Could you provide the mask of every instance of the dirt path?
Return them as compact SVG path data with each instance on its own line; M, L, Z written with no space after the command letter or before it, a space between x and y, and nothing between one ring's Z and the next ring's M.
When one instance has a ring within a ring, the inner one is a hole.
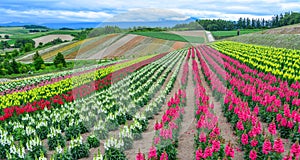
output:
M205 31L208 39L208 42L212 42L216 40L214 38L211 33L212 32L207 31Z
M186 102L187 106L184 108L185 112L183 116L183 120L181 124L182 127L179 134L180 134L179 138L178 151L177 158L181 160L185 159L190 160L194 159L193 158L194 152L194 133L196 133L196 128L194 114L195 99L194 92L194 87L192 73L192 68L191 59L189 62L189 71L187 84L186 93L187 100Z

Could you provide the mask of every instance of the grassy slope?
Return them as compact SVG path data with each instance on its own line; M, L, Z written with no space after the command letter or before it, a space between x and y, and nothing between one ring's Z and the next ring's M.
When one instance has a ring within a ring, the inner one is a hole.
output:
M300 51L300 35L284 34L246 34L248 35L244 35L237 37L233 37L226 40L230 40L244 43L261 45L268 46L278 47L282 48L295 49L299 49Z
M213 31L211 32L213 36L217 39L228 38L228 37L232 37L237 35L237 30L232 30L234 31ZM262 29L243 29L245 30L240 30L240 35L252 33L262 31Z
M161 39L176 41L186 42L195 43L204 43L204 38L202 37L186 36L182 36L170 33L162 32L130 32L131 34L135 34L144 36L156 38Z
M23 29L23 27L0 27L0 34L6 34L10 35L10 40L8 42L9 44L13 44L15 40L15 39L22 38L29 38L31 39L41 37L46 35L57 34L70 34L80 32L80 30L50 30L47 32L39 32L31 34L29 33L29 29Z
M294 34L264 34L267 33L272 33L272 31L280 29L287 28L299 27L299 24L295 24L295 25L286 26L272 29L261 31L263 32L252 33L254 34L249 34L233 37L227 39L225 40L230 40L244 43L261 45L268 46L279 47L281 48L296 49L300 50L300 35Z

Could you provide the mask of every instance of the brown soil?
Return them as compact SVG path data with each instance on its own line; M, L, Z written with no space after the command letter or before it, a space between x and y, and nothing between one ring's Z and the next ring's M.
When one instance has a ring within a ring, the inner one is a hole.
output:
M221 102L222 104L223 102L218 101L213 97L212 92L206 81L205 81L203 73L200 70L200 76L202 83L203 86L205 87L207 95L210 97L210 103L213 103L214 105L214 113L218 118L218 125L220 129L221 133L221 137L222 136L228 144L229 140L235 147L235 148L239 148L238 139L238 138L234 133L233 127L232 127L230 123L228 123L226 117L224 117L221 106ZM243 157L244 153L238 149L235 149L234 160L239 160L243 159ZM198 64L200 64L199 62L198 60Z
M123 36L119 39L110 43L109 45L93 54L85 58L86 59L100 59L105 57L111 54L116 53L116 50L121 47L125 45L127 43L133 39L140 36L136 35L130 34L128 34L124 36Z
M112 52L108 55L105 57L117 57L122 55L129 50L133 48L139 43L145 39L147 37L141 36L137 36L126 43L113 52Z
M173 50L171 51L176 50L177 50L185 47L187 43L185 42L175 42L170 50Z
M64 40L68 40L69 41L73 39L74 37L70 35L60 34L55 34L51 35L44 36L37 38L33 39L35 42L35 47L37 47L41 41L44 45L45 44L52 41L57 38L59 38L63 40L64 42Z
M73 59L77 57L77 55L82 54L80 53L84 53L94 48L108 40L112 38L117 36L117 34L113 34L109 35L101 39L86 46L85 46L79 50L77 50L65 56L67 57L64 58L69 59Z
M185 159L192 160L194 156L194 135L196 132L196 127L194 115L195 99L194 88L192 72L192 64L190 59L189 64L189 71L187 85L186 91L186 95L187 101L186 99L187 106L184 108L185 112L183 116L183 120L181 124L182 127L180 131L179 141L178 148L178 153L177 158L181 160Z

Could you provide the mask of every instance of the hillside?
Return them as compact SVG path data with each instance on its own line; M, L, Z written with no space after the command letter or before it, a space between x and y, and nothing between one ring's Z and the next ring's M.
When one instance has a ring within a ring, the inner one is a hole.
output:
M260 45L278 47L282 48L295 49L300 49L300 24L296 24L298 25L294 25L277 28L266 30L260 32L249 34L228 38L225 40L228 40L245 43L251 44L255 44Z
M300 24L294 24L296 25L291 25L277 28L263 31L262 33L265 34L300 34Z
M136 57L144 55L152 54L157 53L161 53L175 50L189 46L189 42L183 42L150 37L133 34L110 34L97 37L65 44L56 46L46 50L42 50L39 52L43 59L47 61L52 61L56 54L60 52L64 55L67 60L78 59L76 60L95 59L107 58L120 57ZM23 62L27 62L32 60L32 55L28 55L17 59ZM177 36L182 38L180 35L175 35Z

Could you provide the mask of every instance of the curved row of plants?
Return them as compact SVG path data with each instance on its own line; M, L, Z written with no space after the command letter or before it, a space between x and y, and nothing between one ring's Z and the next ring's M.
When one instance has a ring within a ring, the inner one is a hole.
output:
M249 92L249 88L246 89L247 85L256 87L261 85L257 82L262 82L267 81L264 85L268 84L268 80L268 76L264 76L264 81L258 78L252 81L247 73L247 78L243 75L250 71L247 69L241 73L239 66L246 67L237 61L231 60L229 64L227 61L231 59L225 56L220 53L214 52L214 50L206 48L206 46L199 46L201 52L198 57L202 63L202 70L204 74L209 76L210 78L209 84L212 85L212 79L219 79L223 88L226 81L227 85L228 90L225 95L223 109L225 115L235 128L235 132L240 139L240 143L245 153L245 159L260 159L269 158L274 159L282 158L284 150L282 139L277 137L276 132L276 128L278 128L281 136L286 138L283 131L287 131L290 133L294 133L293 136L299 134L299 131L294 130L293 127L297 127L299 124L297 117L299 113L298 111L291 113L290 109L286 104L282 112L277 112L281 110L281 100L277 101L274 95L275 99L265 99L267 96L255 95L256 90L251 90L254 92ZM291 128L286 128L286 125L282 125L281 121L275 123L272 119L272 112L275 112L277 116L281 117L280 120L289 122ZM300 151L297 149L298 143L294 143L291 148L290 152L287 156L293 157L295 158L300 156L296 153ZM260 118L265 121L267 120L262 117L269 118L272 120L268 120L269 124L268 133L263 130ZM213 90L220 98L221 93L216 89ZM219 66L220 64L224 64L225 69ZM263 90L261 92L257 92L257 94L264 93ZM256 82L254 86L251 82ZM220 80L220 76L224 78ZM269 106L272 106L271 111ZM259 100L255 99L256 96ZM202 55L205 60L202 59Z
M126 106L121 106L117 111L117 105L112 104L108 105L106 104L109 97L113 99L122 97L112 97L114 96L102 97L104 92L99 92L81 100L78 99L71 103L65 103L49 111L46 106L44 111L31 114L25 114L21 115L16 119L11 119L1 123L3 136L0 140L1 144L1 157L13 157L22 159L26 157L45 157L46 153L42 139L47 138L47 142L50 150L55 150L54 158L61 157L77 159L81 157L85 157L89 155L89 147L97 147L99 144L99 139L107 136L107 129L116 125L125 124L124 120L132 119L133 123L129 125L124 126L120 133L120 137L117 141L123 144L122 147L130 147L131 135L139 139L140 133L144 130L146 123L144 114L135 112L129 113L130 111L137 110L141 107L133 101L134 107L128 109ZM121 88L120 85L126 82L132 83L132 93L140 93L140 95L131 94L137 97L146 97L156 91L159 85L166 79L166 75L170 73L175 64L180 60L180 56L174 56L182 54L181 53L172 53L158 61L130 75L123 80L111 87L111 91ZM110 149L111 143L115 142L115 138L111 138L105 142L106 149L105 156L112 155L116 150ZM85 110L89 110L92 106L96 112L90 115L91 119L85 119L86 115L81 113ZM168 67L168 72L164 72L163 77L158 79L157 83L147 90L142 88L152 84L159 76ZM85 143L80 135L90 130L91 128L94 133L89 136ZM92 122L96 120L92 118L97 114L99 116L96 125L90 125L86 122ZM66 140L71 140L68 148L63 149L66 145ZM146 103L144 98L139 99L138 103ZM11 155L7 153L12 147L14 151ZM146 85L139 83L143 79ZM145 77L141 76L148 72L148 76ZM173 88L171 83L167 89ZM170 79L174 84L174 77ZM88 100L92 100L88 103L83 103ZM82 88L80 89L88 90L88 88ZM119 76L114 77L119 79ZM92 97L95 97L94 102ZM108 114L107 110L111 111ZM143 92L148 94L141 94ZM95 101L97 99L102 101ZM120 104L119 100L116 101ZM127 118L123 113L128 116ZM103 129L106 124L108 125Z
M212 45L216 49L226 55L238 60L243 63L244 63L253 69L267 73L271 73L276 76L282 79L282 80L286 80L291 84L295 82L300 81L300 50L295 50L280 48L269 47L246 44L236 42L226 41L217 42Z
M17 92L0 97L1 101L0 102L2 106L2 116L0 116L0 120L6 119L14 115L14 113L21 114L25 112L31 112L42 109L47 106L48 107L54 107L62 104L66 101L72 101L78 98L83 97L97 90L101 89L110 85L112 78L117 79L121 79L128 74L162 57L167 54L160 54L156 56L151 56L143 57L130 61L110 66L105 67L98 70L86 73L81 74L77 76L71 77L52 84L40 87L34 88L34 89L22 92ZM82 92L82 88L89 88L84 90Z

